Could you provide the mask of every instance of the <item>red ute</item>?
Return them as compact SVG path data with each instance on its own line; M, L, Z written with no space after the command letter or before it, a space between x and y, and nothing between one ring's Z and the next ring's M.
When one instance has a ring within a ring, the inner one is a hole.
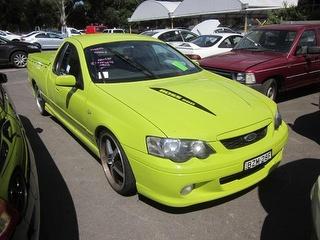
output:
M200 61L200 65L204 68L208 70L245 84L261 92L274 100L278 92L295 88L315 83L320 81L320 24L280 24L278 25L271 25L260 27L249 33L239 42L231 52L206 58Z

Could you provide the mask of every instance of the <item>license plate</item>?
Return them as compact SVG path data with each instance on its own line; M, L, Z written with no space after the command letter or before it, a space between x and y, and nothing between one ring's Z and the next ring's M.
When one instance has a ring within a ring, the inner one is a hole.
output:
M244 170L247 170L255 168L261 165L263 165L267 162L272 158L272 152L271 150L259 156L252 159L248 160L244 162Z

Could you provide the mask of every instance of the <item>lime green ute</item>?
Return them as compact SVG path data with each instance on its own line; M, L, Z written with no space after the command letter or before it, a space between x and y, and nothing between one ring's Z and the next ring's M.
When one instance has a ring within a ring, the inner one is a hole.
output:
M232 194L255 184L267 176L280 163L288 135L287 126L282 120L276 104L261 94L236 82L225 79L202 69L172 47L158 40L143 36L124 34L102 35L94 34L77 36L67 39L57 52L31 54L28 59L28 78L34 90L37 106L42 115L51 114L57 118L100 158L107 180L115 191L123 195L130 195L138 192L156 201L169 206L182 207L216 199Z

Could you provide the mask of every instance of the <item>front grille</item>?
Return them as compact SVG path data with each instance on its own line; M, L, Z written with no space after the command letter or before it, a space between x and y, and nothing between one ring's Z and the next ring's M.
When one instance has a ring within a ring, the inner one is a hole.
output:
M237 73L235 72L219 69L217 69L209 68L203 67L207 70L214 73L230 79L235 80L236 78Z
M236 137L222 140L221 139L222 144L228 149L234 149L246 146L254 143L260 140L266 136L267 130L267 126L252 132Z

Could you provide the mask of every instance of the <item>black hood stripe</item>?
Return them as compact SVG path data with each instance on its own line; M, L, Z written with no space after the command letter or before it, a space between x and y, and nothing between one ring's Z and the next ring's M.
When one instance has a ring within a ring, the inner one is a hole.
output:
M199 104L195 102L190 99L172 91L162 88L151 88L151 89L168 96L180 101L187 104L202 110L206 112L216 116L216 114L215 114L206 108Z

